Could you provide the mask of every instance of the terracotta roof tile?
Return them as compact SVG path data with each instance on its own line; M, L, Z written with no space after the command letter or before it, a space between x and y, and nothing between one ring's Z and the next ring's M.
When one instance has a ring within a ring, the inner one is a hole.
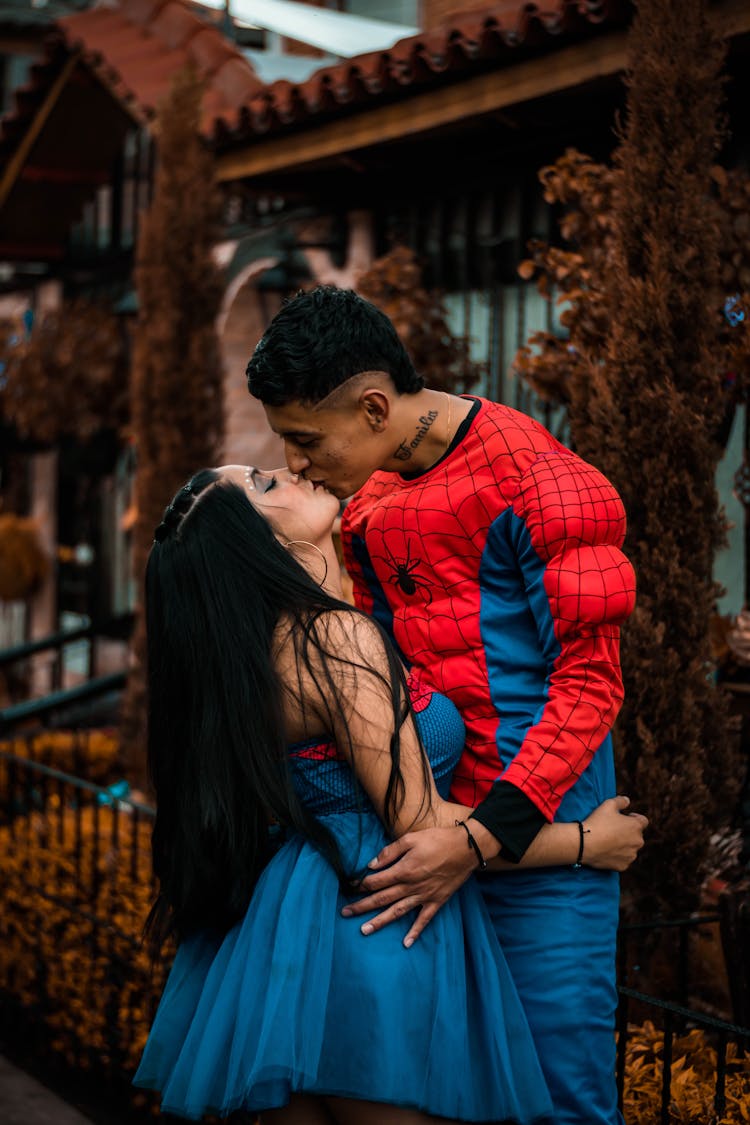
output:
M150 32L167 46L172 49L184 46L195 33L195 16L186 9L176 4L166 4L161 11L157 11L149 27Z
M133 22L143 25L150 23L156 16L159 11L163 6L162 0L127 0L128 6L128 13Z
M174 73L191 60L206 79L206 94L204 98L202 130L209 135L223 119L225 124L235 124L238 105L264 88L245 56L219 31L193 12L183 0L128 0L118 6L94 8L61 19L58 24L67 47L82 50L84 59L119 97L132 99L146 116L152 116L168 89Z
M627 0L545 0L541 3L501 0L472 12L462 13L438 27L400 41L387 51L371 52L319 70L301 85L282 80L264 86L245 57L217 28L195 13L185 0L120 0L117 4L95 7L59 19L57 35L50 40L46 59L32 67L28 84L15 93L15 109L0 120L0 167L16 147L72 50L80 50L85 63L140 120L152 118L176 71L191 59L208 80L203 103L202 131L222 148L258 135L269 135L366 108L384 100L399 100L409 93L460 79L462 74L500 68L528 54L554 50L557 46L595 34L599 25L625 26L633 9Z
M570 42L594 35L599 25L625 26L633 10L627 0L548 0L539 4L514 0L502 0L472 12L461 13L439 27L399 41L389 50L365 54L315 72L306 82L295 86L281 79L246 98L234 129L222 128L216 140L240 140L253 133L266 134L292 126L302 127L311 119L366 106L378 99L402 97L407 87L423 87L457 79L462 72L501 67L519 58L519 54L553 50L563 41Z
M223 65L232 59L244 65L245 70L249 70L249 65L246 61L227 40L217 35L215 29L207 27L192 37L186 45L186 49L189 56L202 71L213 76L219 73Z

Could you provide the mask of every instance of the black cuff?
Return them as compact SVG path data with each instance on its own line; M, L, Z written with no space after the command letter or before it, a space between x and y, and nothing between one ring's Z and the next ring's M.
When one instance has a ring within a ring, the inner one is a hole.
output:
M501 844L500 857L510 862L518 863L540 830L547 821L545 816L522 791L510 782L500 780L496 782L488 795L470 815L490 831Z

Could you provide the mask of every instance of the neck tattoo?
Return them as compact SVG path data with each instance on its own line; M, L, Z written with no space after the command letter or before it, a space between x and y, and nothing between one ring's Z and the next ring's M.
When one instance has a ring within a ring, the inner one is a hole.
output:
M429 432L439 415L439 410L431 410L418 418L418 426L415 436L410 442L402 441L394 454L394 458L401 461L408 461ZM451 436L451 396L443 392L448 404L447 411L447 422L445 447L443 455L449 447Z

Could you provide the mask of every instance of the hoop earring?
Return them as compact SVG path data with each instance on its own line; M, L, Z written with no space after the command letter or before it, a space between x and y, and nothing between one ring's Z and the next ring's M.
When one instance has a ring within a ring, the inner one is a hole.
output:
M321 587L324 585L328 575L328 563L324 554L316 545L308 541L300 540L291 540L284 543L285 548L290 548L296 545L303 545L309 547L319 555L323 562L324 566L324 576L320 583Z

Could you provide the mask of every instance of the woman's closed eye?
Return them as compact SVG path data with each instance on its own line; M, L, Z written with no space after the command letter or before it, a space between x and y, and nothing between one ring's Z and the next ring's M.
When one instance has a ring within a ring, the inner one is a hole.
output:
M265 487L263 490L263 495L269 491L275 487L277 483L276 477L272 476L266 482Z

